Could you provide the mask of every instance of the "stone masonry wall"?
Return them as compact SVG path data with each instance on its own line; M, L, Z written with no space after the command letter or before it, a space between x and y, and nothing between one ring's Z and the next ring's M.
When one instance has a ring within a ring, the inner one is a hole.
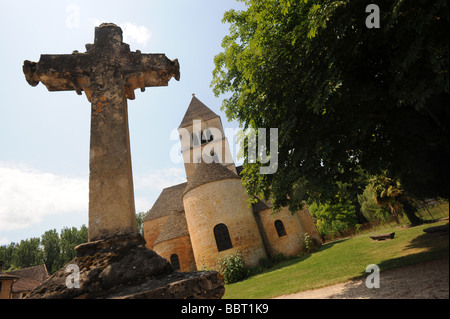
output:
M153 249L153 244L156 240L160 234L161 231L167 221L169 217L169 215L167 215L156 219L148 220L143 222L144 237L146 241L146 245L145 246L150 249Z
M298 212L297 215L304 230L306 232L310 235L311 238L315 239L316 243L316 244L321 245L322 241L320 236L318 232L313 219L309 212L308 208L305 206L303 210Z
M189 132L189 137L180 135L180 140L182 144L182 151L187 178L188 180L195 172L197 166L196 161L202 154L205 147L208 149L206 151L208 155L212 149L221 154L220 162L229 169L235 173L236 171L227 138L225 136L220 118L218 117L205 121L201 121L201 133L208 129L215 129L220 131L221 138L219 139L220 136L214 135L214 141L206 144L199 144L193 148L193 143L192 136L194 128L193 125L184 128ZM197 141L201 142L201 136L199 136ZM199 127L195 129L200 129L200 125Z
M267 247L269 256L272 257L280 253L287 256L298 254L302 251L304 247L303 241L304 231L297 214L292 215L288 210L288 208L283 208L281 211L273 215L273 211L271 209L267 209L259 213L261 222L268 240L269 247ZM286 236L279 237L275 225L275 220L279 220L282 222L286 232Z
M177 254L179 259L180 267L180 272L186 272L197 271L196 266L191 244L189 236L180 237L158 243L153 247L154 251L161 256L170 262L170 258L172 254Z
M183 198L188 226L197 269L201 269L206 267L210 269L217 269L217 260L227 255L233 254L238 251L243 255L246 266L254 266L258 264L259 259L267 257L261 236L251 208L247 206L246 198L247 196L239 179L228 179L211 182L197 187L187 192ZM225 224L229 232L233 248L218 252L213 230L215 226L221 223Z

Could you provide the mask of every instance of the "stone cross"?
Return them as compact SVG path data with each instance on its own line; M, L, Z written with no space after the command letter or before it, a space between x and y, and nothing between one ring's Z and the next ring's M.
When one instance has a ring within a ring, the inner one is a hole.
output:
M59 55L41 55L39 62L24 61L23 71L29 84L35 87L40 81L51 91L75 90L80 96L83 90L91 104L90 166L89 185L89 242L106 239L119 235L133 234L137 232L131 162L127 110L127 99L135 99L134 90L138 88L144 91L145 87L158 86L166 86L172 77L179 81L179 65L177 60L170 61L164 54L143 54L139 51L131 52L128 44L122 42L122 29L112 23L105 23L95 28L95 44L87 44L85 54L75 51L71 54Z

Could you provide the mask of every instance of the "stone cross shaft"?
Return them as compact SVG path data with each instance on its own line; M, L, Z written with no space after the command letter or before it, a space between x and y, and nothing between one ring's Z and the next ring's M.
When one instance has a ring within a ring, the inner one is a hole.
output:
M51 91L75 90L80 96L83 90L91 104L90 166L89 185L89 242L106 239L119 235L132 234L137 232L135 212L127 111L127 99L135 99L134 90L138 88L144 91L145 87L166 86L172 77L179 81L179 65L177 60L170 61L164 54L143 54L139 51L131 52L128 44L122 42L122 29L112 23L105 23L95 28L95 44L87 44L85 54L75 51L71 54L59 55L41 55L39 62L24 61L23 71L29 84L35 87L40 81Z

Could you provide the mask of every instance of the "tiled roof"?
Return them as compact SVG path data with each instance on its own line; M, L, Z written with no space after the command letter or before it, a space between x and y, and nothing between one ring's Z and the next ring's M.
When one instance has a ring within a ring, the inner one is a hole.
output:
M41 264L43 265L34 266L12 271L6 273L4 274L18 276L19 280L13 284L12 291L14 292L31 291L49 277L45 264Z
M220 117L199 100L193 95L192 99L179 127L180 128L186 127L193 124L193 120L200 120L205 121L213 118Z
M213 181L225 179L240 179L240 177L219 163L213 162L208 164L203 160L198 166L195 172L189 180L183 194L185 194L189 191L199 186Z
M7 272L5 274L13 275L18 276L23 278L27 278L42 282L43 281L48 278L49 275L47 270L45 264L40 264L42 265L33 266L16 270Z
M154 246L159 243L165 241L183 236L189 235L187 223L184 211L172 211L170 215L161 232L159 236L155 241L153 245Z
M241 173L243 170L243 165L239 165L241 166L236 166L236 170L239 177L240 176L241 178Z
M12 288L12 292L18 292L31 291L41 284L42 282L34 280L27 278L21 278L16 282L14 283Z
M184 183L169 187L165 188L163 190L151 209L149 211L144 218L144 221L149 220L156 219L165 216L169 214L173 211L183 211L184 207L182 197L183 192L186 187L187 183L185 181Z
M254 213L258 213L263 211L267 209L270 209L271 207L270 203L264 201L257 197L256 196L257 202L253 204L252 205L252 209Z

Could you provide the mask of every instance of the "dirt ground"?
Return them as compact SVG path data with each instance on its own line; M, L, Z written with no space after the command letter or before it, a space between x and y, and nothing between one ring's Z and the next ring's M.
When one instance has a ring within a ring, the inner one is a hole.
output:
M367 288L365 282L365 278L350 281L326 287L278 297L275 299L449 299L449 257L446 258L419 264L396 269L384 271L380 270L380 288Z

